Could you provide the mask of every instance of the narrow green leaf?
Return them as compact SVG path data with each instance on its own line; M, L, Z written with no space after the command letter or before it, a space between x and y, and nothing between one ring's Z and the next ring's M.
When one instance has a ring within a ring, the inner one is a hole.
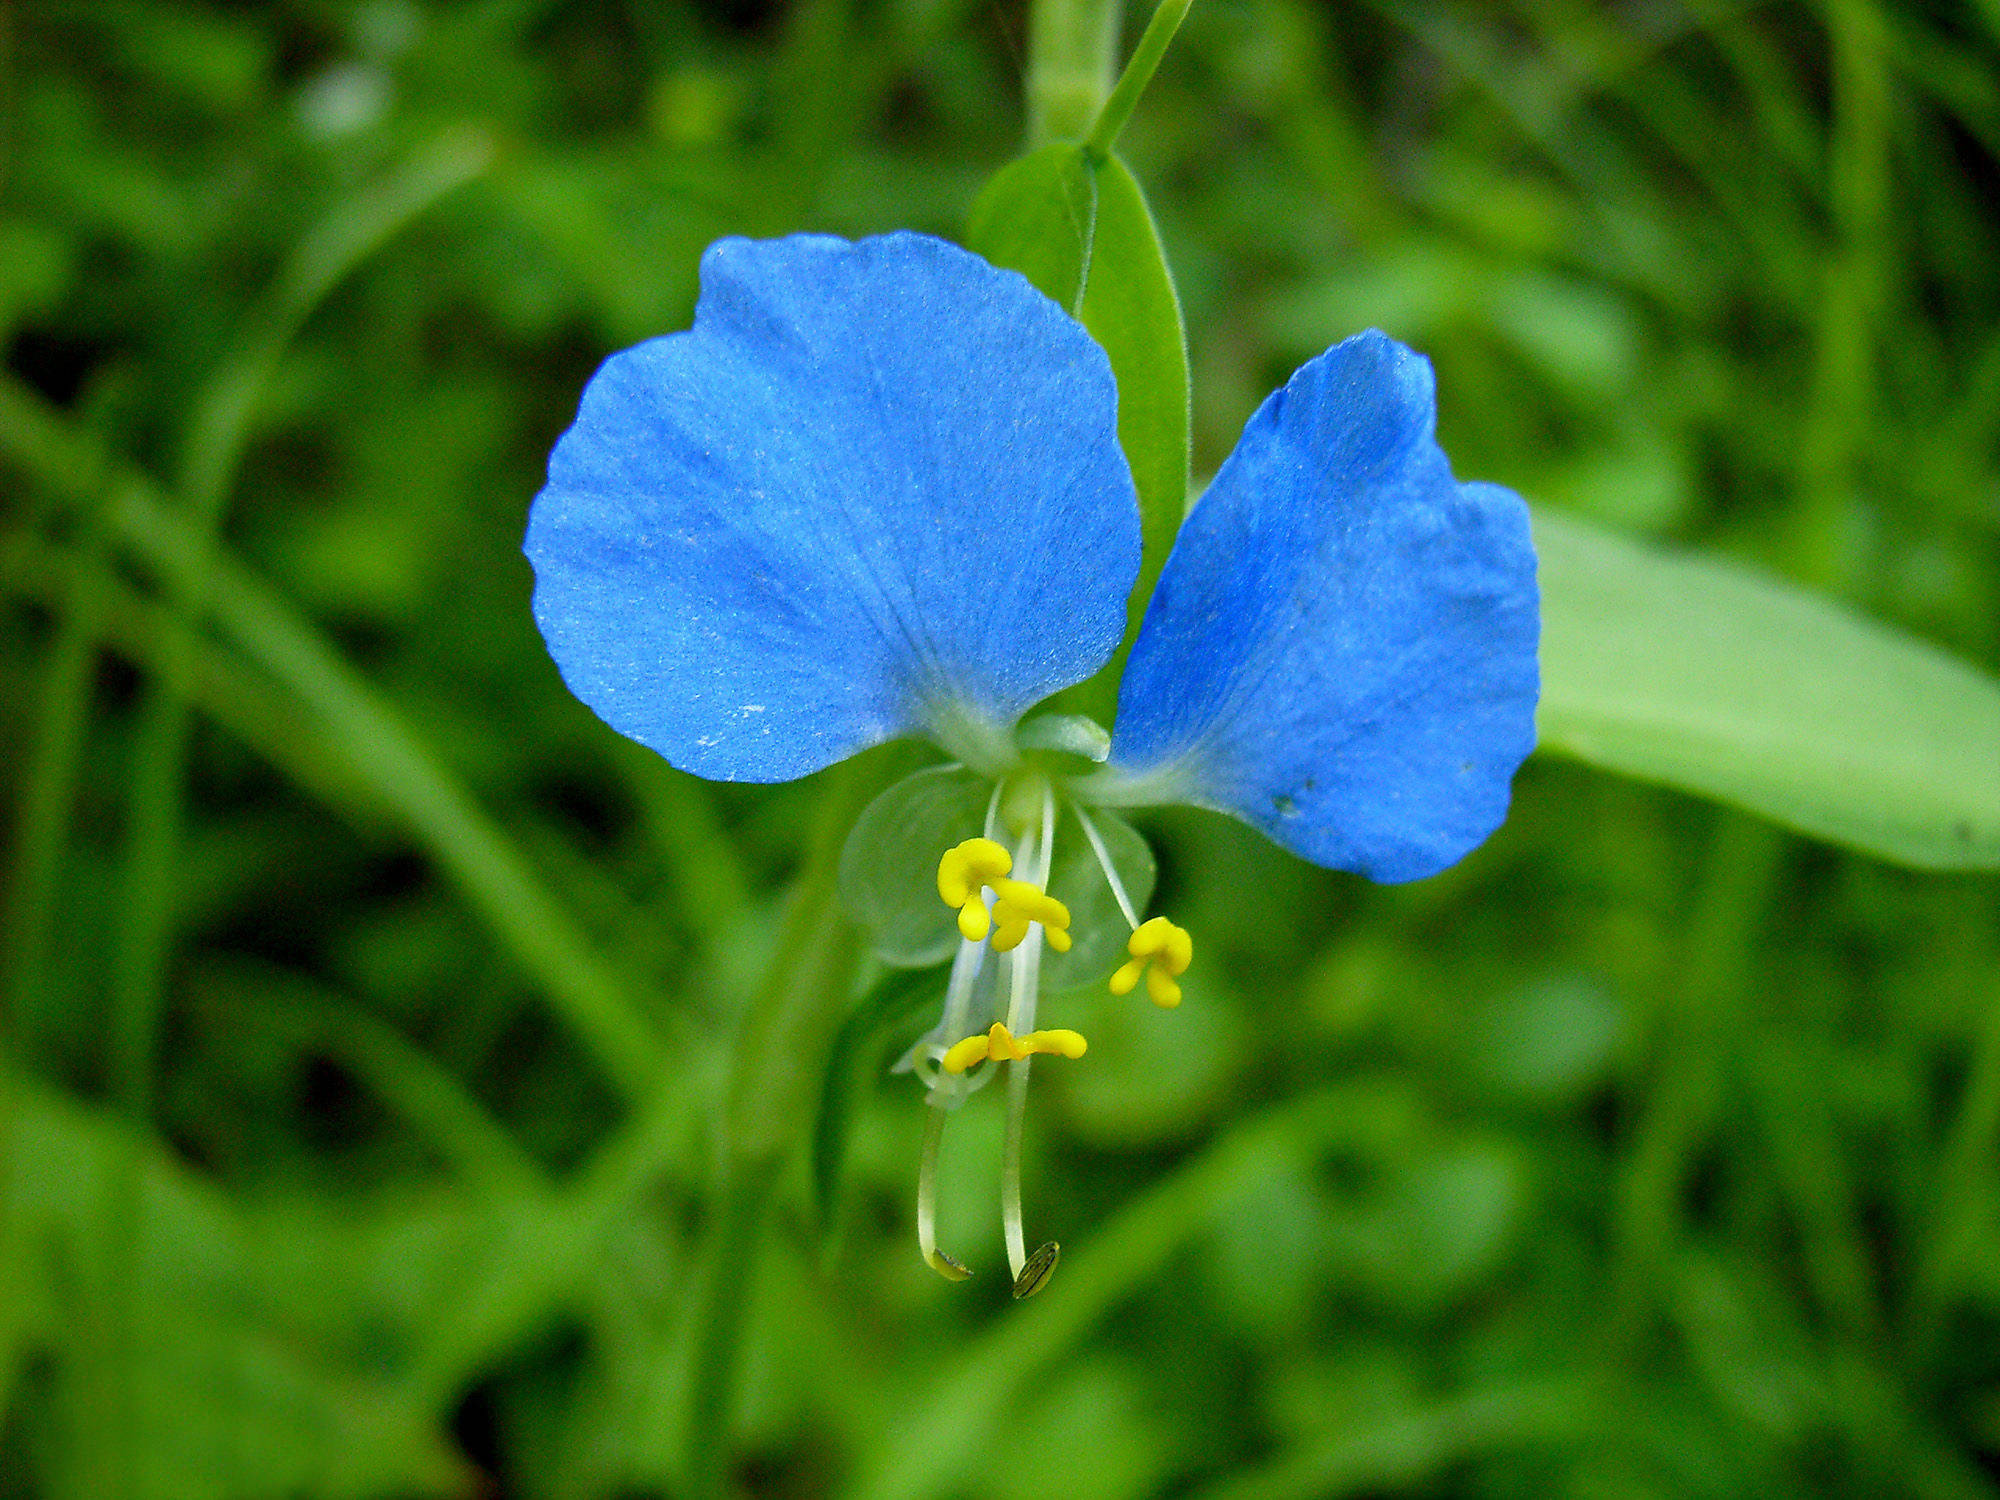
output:
M1572 518L1539 510L1534 525L1543 588L1543 690L1538 726L1543 746L1599 766L1728 802L1814 836L1908 865L1939 869L2000 867L2000 683L1922 643L1826 601L1722 561L1658 553Z
M203 538L217 534L257 408L285 351L316 306L372 253L439 199L485 170L494 150L486 133L454 127L418 149L407 162L334 208L296 248L284 271L245 323L236 350L222 361L195 401L188 428L177 505L191 532ZM111 939L111 1077L136 1118L147 1116L157 1063L158 1028L175 937L174 886L179 870L192 716L189 701L193 663L186 653L168 650L148 686L134 743L127 789L122 908ZM172 607L190 621L198 616L208 580L199 569L167 581Z
M327 807L361 828L379 828L389 809L350 762L328 747L301 706L243 663L241 659L126 582L91 540L67 552L21 530L0 537L0 593L30 601L56 614L77 596L79 580L87 580L96 594L78 655L94 667L100 647L145 672L153 671L164 653L180 651L191 663L190 704ZM25 949L23 906L17 886L10 936ZM34 916L45 925L51 895L39 882ZM39 862L17 861L16 870L44 868L53 856ZM64 725L64 735L83 733L81 718L74 727ZM33 796L22 799L30 810L38 806ZM25 991L16 991L16 1004L25 1003Z
M198 975L206 1003L215 1007L232 1029L267 1039L299 1061L315 1053L331 1056L392 1111L464 1181L485 1192L535 1196L547 1186L540 1164L524 1150L471 1090L453 1073L391 1026L337 991L293 971L256 961L226 959L203 962Z
M967 246L997 266L1018 271L1047 296L1075 315L1082 301L1097 216L1097 179L1081 147L1072 142L1055 142L1014 160L992 177L974 203L968 223Z
M940 1004L948 976L948 964L924 968L891 970L868 991L843 1020L828 1055L812 1142L813 1194L822 1233L832 1224L855 1099L879 1071L884 1038L912 1025L928 1009Z
M426 852L457 879L474 906L594 1052L608 1075L631 1099L644 1099L665 1073L657 1032L621 977L601 959L506 831L477 805L461 783L340 653L277 592L136 487L127 491L112 517L121 543L155 572L176 577L204 569L209 583L209 606L220 632L298 697L321 722L325 736L403 817Z
M257 409L284 354L312 314L347 277L442 198L484 173L493 162L497 147L486 131L454 124L421 143L393 168L334 207L296 246L279 275L241 328L236 344L199 391L189 421L178 488L192 515L204 517L219 513L251 433Z
M1186 512L1190 433L1190 392L1186 341L1180 306L1157 230L1138 182L1117 156L1109 156L1096 166L1097 219L1083 297L1082 320L1108 353L1118 383L1118 435L1133 472L1142 515L1143 558L1140 576L1128 603L1128 647ZM1109 669L1112 682L1123 666L1123 651Z
M19 1324L29 1360L55 1372L55 1400L44 1405L51 1484L19 1493L163 1500L230 1495L312 1495L323 1500L467 1493L475 1475L437 1423L437 1408L378 1351L406 1349L459 1312L465 1267L494 1231L489 1220L451 1211L452 1200L407 1193L376 1205L300 1194L246 1206L163 1144L136 1135L122 1122L17 1076L0 1077L0 1182L7 1183L8 1232L0 1283L22 1295L0 1310L0 1329ZM103 1399L129 1387L133 1465L120 1476L124 1489L102 1487L119 1463ZM491 1200L537 1228L563 1225L537 1198L514 1195ZM104 1337L105 1319L127 1300L139 1310L129 1343ZM143 1191L128 1199L120 1174L137 1169ZM358 1308L376 1341L354 1337Z
M110 486L109 532L146 571L185 586L196 575L208 580L207 607L220 633L301 703L323 725L325 746L347 762L362 783L402 818L420 847L458 880L470 903L634 1102L652 1097L666 1073L660 1040L642 1005L556 898L514 840L477 805L459 780L311 622L275 591L169 509L157 487L136 471L105 473L105 460L88 437L19 381L0 379L0 452L39 478L53 496L75 503L101 483Z
M1603 1441L1604 1409L1597 1391L1587 1382L1566 1374L1531 1378L1494 1378L1436 1398L1384 1402L1381 1409L1327 1423L1327 1428L1257 1466L1238 1469L1204 1492L1207 1500L1274 1500L1308 1493L1322 1498L1415 1489L1423 1478L1453 1465L1462 1466L1494 1452Z

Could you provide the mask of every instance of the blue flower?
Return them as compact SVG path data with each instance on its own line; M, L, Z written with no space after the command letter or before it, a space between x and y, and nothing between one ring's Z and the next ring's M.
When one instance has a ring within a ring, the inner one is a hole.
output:
M1512 773L1534 744L1538 602L1525 506L1504 488L1456 481L1434 437L1434 381L1425 359L1375 331L1348 339L1307 364L1263 404L1179 532L1124 667L1112 733L1070 716L1025 717L1039 702L1103 669L1120 645L1142 545L1135 491L1116 437L1116 389L1106 357L1083 328L1020 277L935 238L897 233L855 243L824 237L720 241L706 252L694 326L611 357L585 389L577 422L557 443L527 528L536 618L567 684L611 725L697 776L759 782L795 779L898 735L929 737L961 768L920 774L864 817L849 883L867 884L898 836L931 837L937 896L911 930L957 945L943 1021L906 1059L931 1088L918 1224L926 1257L948 1276L964 1270L934 1247L933 1181L942 1116L1004 1062L1011 1076L1006 1228L1020 1295L1046 1281L1054 1249L1025 1256L1018 1205L1019 1116L1030 1054L1082 1054L1075 1032L1033 1030L1044 948L1072 948L1058 842L1077 848L1132 932L1112 987L1176 1004L1192 944L1172 923L1140 920L1151 860L1109 808L1175 802L1231 813L1309 861L1398 882L1445 869L1504 819Z

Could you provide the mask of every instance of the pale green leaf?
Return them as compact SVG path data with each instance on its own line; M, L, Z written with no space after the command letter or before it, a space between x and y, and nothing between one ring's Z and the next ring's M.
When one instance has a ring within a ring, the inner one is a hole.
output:
M1653 551L1570 517L1540 510L1533 522L1543 590L1541 744L1595 765L1731 803L1808 834L1904 864L1930 868L2000 867L2000 683L1915 639L1809 594L1723 561Z

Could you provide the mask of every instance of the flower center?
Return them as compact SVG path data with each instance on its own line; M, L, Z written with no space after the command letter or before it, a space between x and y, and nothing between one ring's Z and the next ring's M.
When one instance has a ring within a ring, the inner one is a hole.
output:
M928 1113L920 1172L917 1219L920 1248L927 1263L949 1280L961 1280L972 1274L962 1262L937 1247L935 1214L937 1169L945 1117L1005 1066L1008 1096L1002 1187L1002 1218L1016 1298L1033 1295L1049 1280L1060 1250L1053 1241L1027 1253L1020 1202L1021 1151L1029 1065L1036 1054L1081 1059L1088 1048L1084 1036L1070 1029L1035 1030L1043 943L1059 954L1072 949L1071 908L1048 891L1057 821L1057 792L1048 775L1022 767L996 785L988 805L985 833L947 848L938 862L937 892L955 913L961 944L952 966L941 1023L908 1059L928 1087ZM1127 962L1108 978L1112 994L1127 995L1144 976L1150 997L1163 1008L1180 1004L1181 990L1175 980L1192 962L1192 943L1187 931L1158 916L1142 923L1096 823L1081 805L1069 805L1131 934Z

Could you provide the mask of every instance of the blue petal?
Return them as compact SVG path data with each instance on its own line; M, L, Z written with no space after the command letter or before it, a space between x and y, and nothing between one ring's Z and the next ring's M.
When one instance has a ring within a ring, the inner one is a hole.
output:
M1434 382L1428 361L1378 332L1366 332L1312 360L1262 406L1178 535L1124 673L1110 763L1120 773L1186 801L1235 814L1304 858L1390 882L1419 878L1453 864L1505 818L1512 773L1534 745L1539 601L1525 505L1498 486L1456 483L1434 437Z
M852 244L830 237L719 241L706 251L694 327L612 356L585 389L577 423L558 441L524 543L536 571L535 616L566 682L612 726L700 776L745 781L790 780L899 734L995 736L1041 697L1093 674L1117 647L1140 550L1136 497L1115 433L1115 388L1106 357L1080 326L1020 277L935 238L902 233Z

